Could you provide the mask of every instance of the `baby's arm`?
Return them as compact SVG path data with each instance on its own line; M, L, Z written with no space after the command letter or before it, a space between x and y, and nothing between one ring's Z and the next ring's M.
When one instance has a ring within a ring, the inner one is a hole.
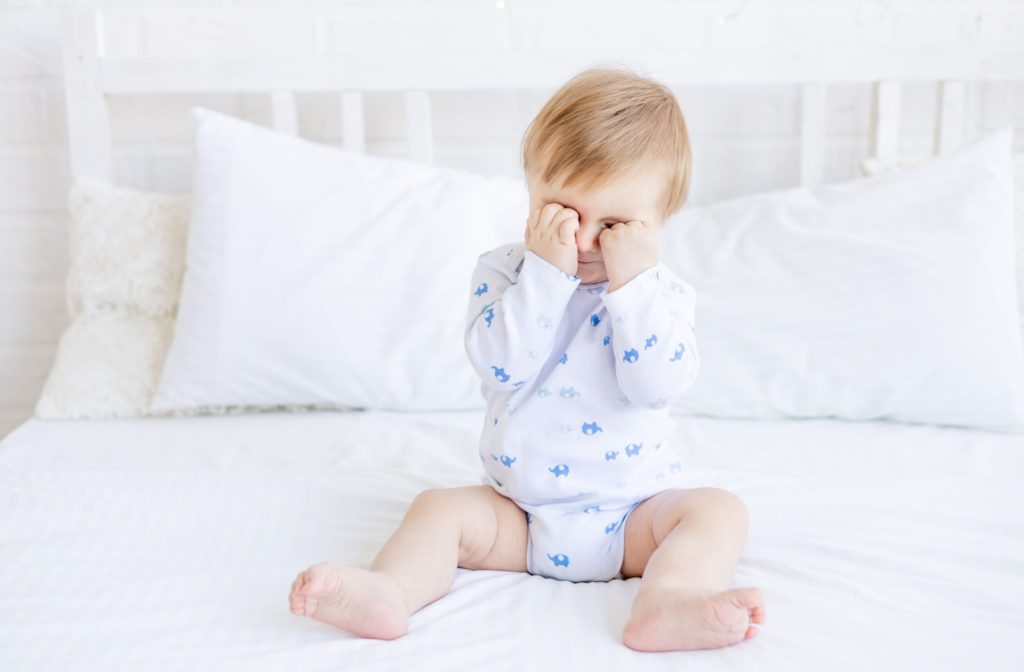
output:
M465 344L471 363L484 382L492 388L505 391L518 388L536 375L550 354L566 306L580 281L575 274L577 263L577 249L574 235L579 226L578 213L558 204L546 204L529 215L525 232L526 252L518 272L513 266L510 249L502 248L481 256L474 273Z
M602 295L611 319L616 375L620 387L632 403L658 409L668 404L690 387L695 380L700 366L694 327L696 294L692 286L659 265L636 276L616 291Z
M558 327L568 302L579 283L579 278L564 273L531 251L526 251L519 273L509 267L506 253L509 248L499 248L480 257L473 275L465 347L472 365L485 384L499 390L513 390L527 382L537 374L551 353Z

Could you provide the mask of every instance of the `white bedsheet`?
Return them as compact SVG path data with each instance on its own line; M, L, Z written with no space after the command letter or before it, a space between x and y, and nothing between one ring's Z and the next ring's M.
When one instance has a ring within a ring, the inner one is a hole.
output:
M368 566L414 496L424 488L479 484L478 414L313 413L87 422L27 422L0 443L0 670L545 670L1007 670L1024 670L1024 437L951 428L837 421L742 421L691 417L679 420L677 447L693 486L716 485L740 494L751 512L751 531L733 585L763 588L768 618L756 639L727 649L684 653L637 653L621 644L620 635L640 580L574 584L518 573L459 570L451 593L412 616L410 634L395 641L362 640L287 611L289 585L298 571L323 559Z

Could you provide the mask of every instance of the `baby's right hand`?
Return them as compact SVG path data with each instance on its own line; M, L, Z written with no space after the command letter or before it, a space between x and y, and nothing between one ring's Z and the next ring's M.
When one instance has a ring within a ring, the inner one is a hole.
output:
M574 209L564 207L557 203L549 203L533 211L527 221L525 236L526 249L533 252L567 274L576 276L578 264L578 251L575 239L576 232L579 228L579 215Z

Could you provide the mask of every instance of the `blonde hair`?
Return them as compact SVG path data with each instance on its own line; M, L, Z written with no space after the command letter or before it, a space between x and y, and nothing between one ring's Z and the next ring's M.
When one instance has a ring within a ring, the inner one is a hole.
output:
M522 140L522 160L527 179L537 177L548 183L564 177L566 188L578 183L585 190L602 187L617 178L639 170L662 167L667 174L661 211L665 219L676 213L686 201L691 175L691 152L685 120L675 97L666 86L621 67L600 66L588 69L571 78L549 99L528 126Z

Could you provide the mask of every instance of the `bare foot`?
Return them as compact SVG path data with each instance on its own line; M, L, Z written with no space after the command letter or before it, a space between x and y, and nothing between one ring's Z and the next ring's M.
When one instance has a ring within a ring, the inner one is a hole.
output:
M290 611L294 614L308 616L362 637L392 640L408 632L408 612L400 586L389 576L359 568L325 562L316 564L298 574L291 587L289 598Z
M760 588L737 588L714 594L696 594L675 589L659 587L648 591L641 589L634 602L631 615L623 631L623 643L636 651L665 651L707 649L729 646L755 637L759 631L750 624L762 624L766 620L762 594Z

